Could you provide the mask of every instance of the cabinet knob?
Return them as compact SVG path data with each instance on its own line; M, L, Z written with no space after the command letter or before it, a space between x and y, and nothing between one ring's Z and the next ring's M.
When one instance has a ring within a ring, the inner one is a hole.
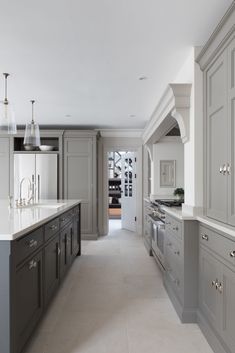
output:
M213 288L216 284L216 281L214 279L211 284Z
M39 244L38 243L37 240L31 239L28 244L28 245L30 248L35 247Z
M220 174L224 175L228 172L227 167L226 163L225 165L224 163L221 167L220 165L219 172Z
M180 251L175 251L174 254L176 255L180 255Z
M52 230L56 230L58 227L55 225L51 225L50 228Z
M231 251L230 253L230 257L235 258L235 251Z
M224 292L223 291L223 287L221 281L219 284L218 282L217 288L220 293Z
M37 262L35 260L31 260L28 265L29 270L30 270L37 267Z
M60 247L58 245L57 254L60 255L61 251Z
M209 239L208 235L204 234L202 235L202 239L208 241Z
M178 231L179 227L178 229L178 226L174 227L173 226L173 230Z

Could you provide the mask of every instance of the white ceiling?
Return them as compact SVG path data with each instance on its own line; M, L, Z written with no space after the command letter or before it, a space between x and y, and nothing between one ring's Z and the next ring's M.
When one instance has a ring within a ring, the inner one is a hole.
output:
M23 124L30 118L31 109L29 99L36 99L37 103L35 107L38 124L61 124L106 127L128 127L139 128L143 127L153 111L167 84L173 80L190 51L191 46L204 44L232 1L227 0L75 0L0 0L0 41L1 45L0 64L0 72L10 72L9 87L9 99L13 102L18 123ZM0 77L0 96L3 95L3 78ZM148 76L147 80L139 81L139 76Z

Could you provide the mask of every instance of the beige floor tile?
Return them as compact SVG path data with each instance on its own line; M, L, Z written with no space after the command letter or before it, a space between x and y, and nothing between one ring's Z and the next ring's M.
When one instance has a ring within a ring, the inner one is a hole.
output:
M26 353L177 353L213 353L200 330L196 324L182 325L168 297L162 282L162 275L153 258L148 255L141 238L134 233L119 229L120 222L114 221L109 235L101 238L97 241L82 241L82 258L77 258L29 344Z

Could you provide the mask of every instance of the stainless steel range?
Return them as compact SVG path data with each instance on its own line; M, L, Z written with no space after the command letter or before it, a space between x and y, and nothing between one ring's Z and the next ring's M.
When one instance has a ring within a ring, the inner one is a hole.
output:
M164 251L165 229L165 214L164 210L162 206L173 207L179 207L181 206L183 201L173 200L155 200L155 202L153 202L151 206L152 208L152 212L149 216L151 219L153 227L152 230L152 253L160 267L161 270L165 271L165 262Z

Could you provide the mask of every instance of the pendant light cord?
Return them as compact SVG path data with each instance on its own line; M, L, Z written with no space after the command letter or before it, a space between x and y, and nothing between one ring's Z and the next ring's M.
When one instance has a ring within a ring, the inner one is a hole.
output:
M5 78L5 95L4 104L8 104L7 93L7 79L9 75L9 73L3 73L3 74Z
M34 106L35 100L31 100L32 106L32 124L34 124Z

